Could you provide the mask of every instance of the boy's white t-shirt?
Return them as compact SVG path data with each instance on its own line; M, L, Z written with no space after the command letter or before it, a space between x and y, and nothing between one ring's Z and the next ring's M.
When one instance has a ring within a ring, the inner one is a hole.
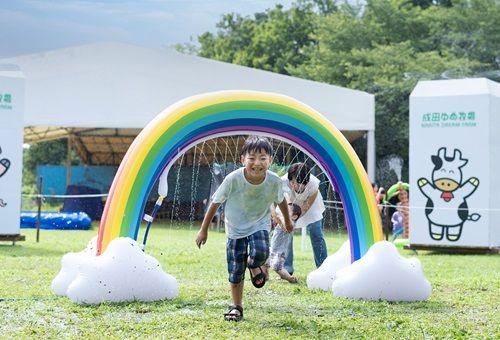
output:
M267 171L265 180L261 184L255 185L248 182L244 175L244 168L240 168L227 175L212 197L212 203L221 203L226 202L225 207L225 226L227 237L231 239L237 239L246 237L260 230L270 230L271 218L270 205L274 203L279 204L284 200L282 182L280 177L271 171Z
M302 206L307 199L317 192L318 194L316 198L308 211L295 222L295 228L302 228L314 222L316 222L322 219L325 208L322 195L319 191L319 186L320 182L318 178L311 174L310 179L303 192L299 194L293 190L287 174L281 177L283 184L283 189L289 198L289 203L294 203Z

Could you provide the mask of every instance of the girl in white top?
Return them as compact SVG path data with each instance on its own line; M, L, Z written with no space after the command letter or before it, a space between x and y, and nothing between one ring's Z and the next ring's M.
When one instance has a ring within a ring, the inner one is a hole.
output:
M322 230L323 224L323 213L325 209L322 196L319 190L319 179L312 175L308 166L303 163L295 163L290 166L287 174L282 177L284 192L287 192L291 203L295 203L301 207L302 213L301 217L296 221L295 228L307 228L310 236L316 267L320 266L327 256L327 249ZM293 273L293 242L290 242L287 258L285 262L285 268L289 273Z

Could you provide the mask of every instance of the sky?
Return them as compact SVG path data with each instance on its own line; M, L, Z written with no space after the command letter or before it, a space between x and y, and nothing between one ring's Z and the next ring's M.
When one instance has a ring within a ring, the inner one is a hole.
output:
M245 15L251 15L279 4L289 7L293 0L145 0L141 1L111 0L0 0L0 29L1 35L0 58L40 52L61 48L97 42L110 41L129 43L147 47L158 48L189 42L191 38L196 41L197 36L207 31L215 32L215 26L222 14L233 12Z

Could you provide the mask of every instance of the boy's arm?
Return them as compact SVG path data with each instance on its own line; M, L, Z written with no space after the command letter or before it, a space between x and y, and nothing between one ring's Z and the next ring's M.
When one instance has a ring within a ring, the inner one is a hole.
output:
M196 241L195 241L198 248L202 248L200 246L205 244L208 236L208 228L220 205L220 203L214 203L212 202L209 207L205 215L201 226L199 231L197 235Z
M289 232L291 232L293 231L293 227L289 214L288 208L288 204L286 199L282 199L284 200L278 205L283 216L286 230Z

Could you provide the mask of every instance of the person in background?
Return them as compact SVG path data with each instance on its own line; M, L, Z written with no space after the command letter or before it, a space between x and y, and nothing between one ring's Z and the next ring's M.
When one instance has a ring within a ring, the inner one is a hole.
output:
M283 279L291 283L298 283L297 278L289 273L284 267L284 265L289 245L292 240L292 234L286 230L282 214L277 208L276 210L272 212L273 224L275 227L271 240L270 255L267 262L269 267L270 267ZM301 214L301 208L296 204L288 203L289 210L289 214L293 223L295 223Z
M382 187L380 187L376 195L376 201L379 208L379 211L381 214L384 207L381 205L383 205L385 201L386 193L385 189Z
M319 179L312 175L308 166L303 163L294 163L289 168L287 173L282 178L284 190L290 197L290 203L294 203L300 206L302 213L301 217L296 222L296 229L302 228L306 227L310 236L314 257L316 267L319 267L327 257L327 252L326 243L323 234L323 213L325 209L322 196L319 190ZM293 262L293 239L289 245L287 257L285 263L285 269L292 275L294 271Z
M388 209L383 205L387 202L385 202L386 192L384 188L383 187L379 187L379 189L376 195L376 201L378 208L381 220L383 232L384 232L385 238L387 240L389 239L391 224L390 220L390 216L388 216Z
M391 221L393 225L392 233L392 237L391 241L394 242L394 241L398 236L403 234L404 230L402 209L400 202L399 204L398 202L396 210L397 209L393 214L391 220Z

